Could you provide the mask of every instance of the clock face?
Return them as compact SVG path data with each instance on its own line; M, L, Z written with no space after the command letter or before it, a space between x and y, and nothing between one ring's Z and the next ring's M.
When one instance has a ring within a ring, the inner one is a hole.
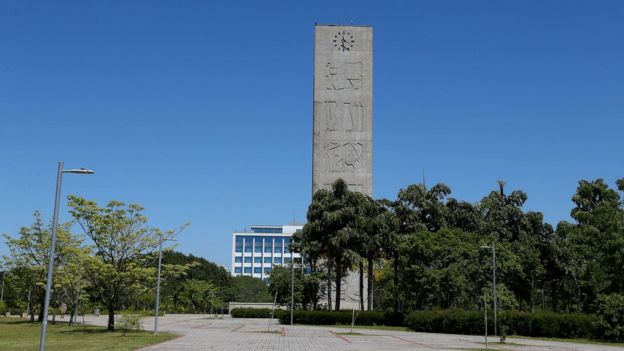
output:
M355 40L353 35L346 31L342 31L337 33L334 37L333 41L334 47L338 49L340 51L348 51L353 48Z

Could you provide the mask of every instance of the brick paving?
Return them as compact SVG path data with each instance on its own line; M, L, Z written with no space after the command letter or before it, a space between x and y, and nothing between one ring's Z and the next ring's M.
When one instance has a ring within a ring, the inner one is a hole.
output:
M213 319L206 315L168 315L159 319L159 330L177 333L182 337L161 344L141 349L147 351L184 351L188 350L251 351L264 351L268 350L283 351L352 351L423 350L460 350L483 349L483 337L475 336L360 329L353 330L358 335L348 335L349 329L327 327L288 325L282 326L276 320L271 327L271 331L267 332L269 319L235 319L227 317L220 319ZM490 345L491 349L515 351L624 351L624 347L618 347L606 345L582 344L524 339L508 338L508 343L504 345ZM95 317L86 317L87 324L106 325L106 316ZM146 330L153 329L153 318L144 318L143 325Z

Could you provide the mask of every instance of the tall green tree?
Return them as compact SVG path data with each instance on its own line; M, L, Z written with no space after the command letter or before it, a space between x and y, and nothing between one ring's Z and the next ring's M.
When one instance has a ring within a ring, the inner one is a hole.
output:
M573 296L576 303L576 309L580 311L593 311L597 308L596 303L599 295L624 291L624 274L620 268L624 263L624 212L620 195L617 190L611 189L601 178L594 181L581 180L572 199L575 206L571 211L571 216L577 223L561 222L557 228L557 235L563 240L568 251L564 263L566 273L566 280L571 282L567 287L569 294ZM624 190L624 180L616 180L619 192Z
M328 305L331 311L332 301L332 277L334 278L335 292L335 309L340 310L341 283L344 276L348 273L351 266L358 258L355 242L357 233L356 224L358 206L362 201L361 194L349 191L346 183L342 179L338 179L332 186L332 191L321 189L314 194L307 215L308 223L304 226L301 239L301 252L314 260L323 259L327 262L327 285Z
M4 235L5 241L9 251L9 256L4 256L4 260L11 268L13 284L20 290L18 295L25 296L29 291L32 301L37 301L39 314L38 321L43 318L43 309L44 303L47 271L51 238L51 225L45 225L38 210L34 215L34 223L27 227L22 227L16 237ZM76 260L83 251L80 247L81 240L69 232L70 223L60 225L57 229L57 237L54 260L55 276L58 280L58 270Z
M127 205L118 201L111 201L104 207L100 207L96 202L75 196L69 196L69 202L70 212L85 234L92 241L94 253L85 264L87 276L108 310L108 319L107 328L113 331L115 322L114 315L122 306L130 304L132 300L153 288L155 279L154 258L154 253L158 247L160 237L166 239L174 236L186 226L181 227L174 231L162 232L147 225L147 218L143 213L144 208L136 204Z

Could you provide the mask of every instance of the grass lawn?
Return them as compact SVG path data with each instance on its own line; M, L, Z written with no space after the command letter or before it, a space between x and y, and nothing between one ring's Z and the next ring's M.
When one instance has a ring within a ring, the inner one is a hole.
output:
M624 346L624 342L614 342L598 340L590 339L563 338L536 337L530 337L515 335L507 336L507 339L519 339L538 340L547 341L564 342L584 344L588 344L610 346Z
M154 335L149 332L132 332L123 336L121 332L107 332L104 327L86 326L79 325L70 327L65 323L48 324L46 342L46 350L53 351L69 351L76 350L97 351L101 350L128 351L170 340L178 336L170 333L161 333ZM41 327L41 323L31 323L27 321L15 318L0 317L0 350L25 351L38 349Z

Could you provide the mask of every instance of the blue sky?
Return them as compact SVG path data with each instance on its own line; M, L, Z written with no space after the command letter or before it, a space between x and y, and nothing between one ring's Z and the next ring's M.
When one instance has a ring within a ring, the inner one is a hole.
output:
M66 175L62 191L106 203L110 199L142 204L153 226L167 229L189 221L191 225L180 237L179 249L229 266L232 231L254 224L281 224L304 220L311 193L313 23L365 24L374 26L374 196L393 198L401 187L420 182L424 171L428 184L443 182L452 187L454 197L475 202L496 187L496 179L506 180L509 189L522 189L530 195L525 209L543 211L550 223L569 218L570 200L579 179L605 178L609 183L624 176L621 153L624 148L624 1L316 1L312 2L230 1L38 1L4 0L0 6L0 233L13 234L30 223L35 209L51 217L57 160L64 160L67 167L87 167L98 171L94 176ZM60 220L69 220L64 200ZM5 243L0 243L0 253L6 253Z

